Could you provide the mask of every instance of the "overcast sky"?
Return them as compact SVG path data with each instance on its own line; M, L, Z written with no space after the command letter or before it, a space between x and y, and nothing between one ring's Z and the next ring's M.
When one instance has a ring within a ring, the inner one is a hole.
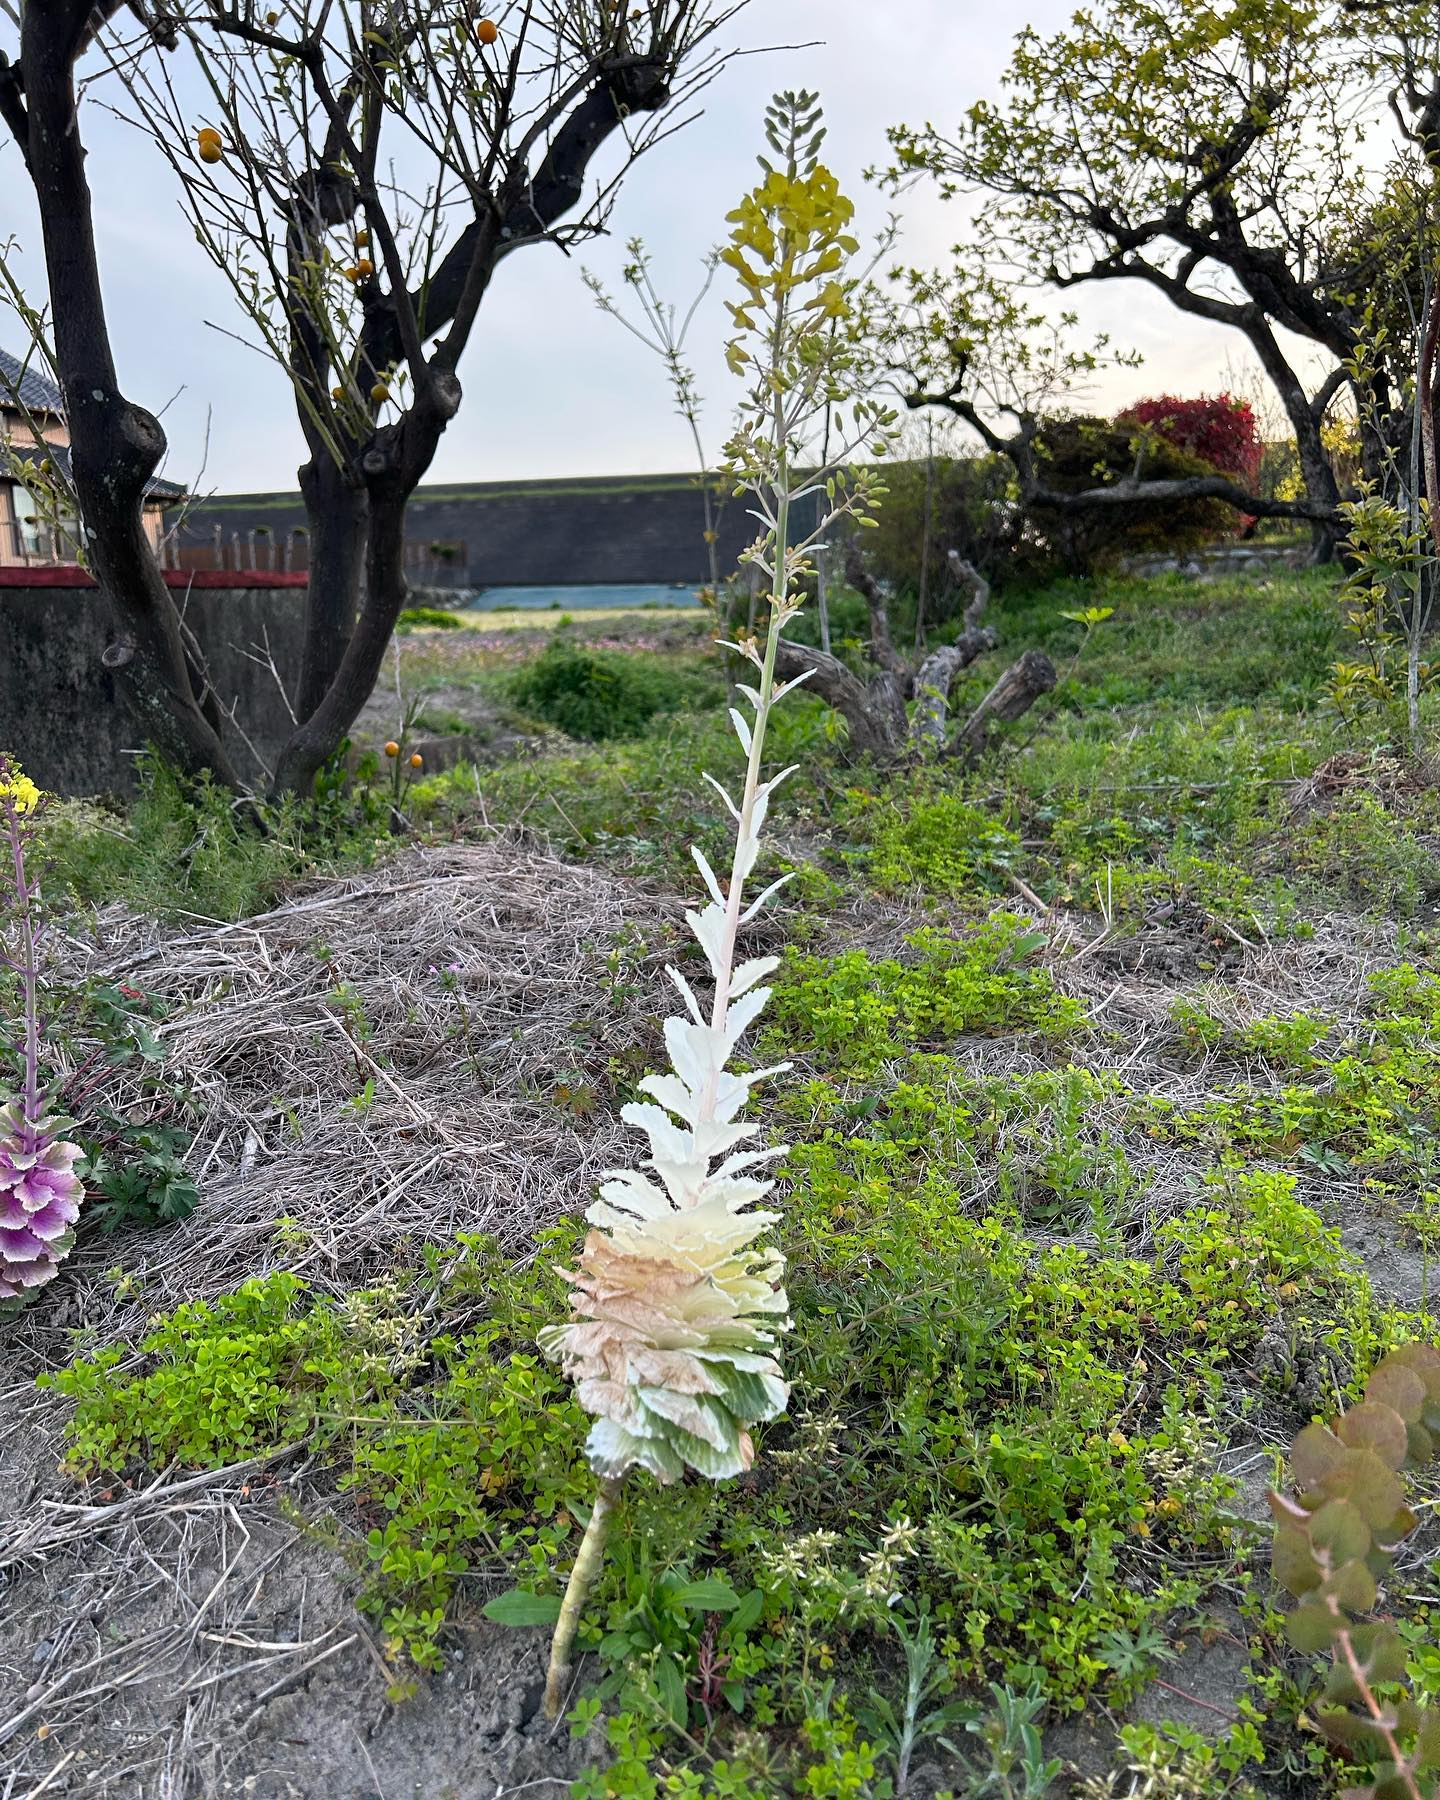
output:
M1047 31L1065 25L1075 0L889 0L754 0L732 30L745 44L819 42L813 47L737 59L705 96L706 115L631 171L613 219L614 238L593 243L571 261L547 246L517 253L499 271L461 370L465 404L443 439L431 481L672 470L691 466L688 439L654 363L615 323L600 314L580 278L582 262L617 288L626 237L643 235L653 254L662 291L680 298L693 294L705 250L723 234L723 214L753 179L764 102L777 87L817 87L831 128L826 157L857 200L864 223L879 225L890 203L862 182L861 170L884 155L886 126L901 120L952 126L979 95L995 94L1012 35L1023 21ZM202 491L237 492L292 487L302 451L287 385L277 369L205 323L244 328L230 291L196 246L154 148L92 106L86 120L102 265L122 385L131 396L163 414L172 449L167 474L195 482L210 429ZM1110 372L1087 399L1106 411L1158 390L1215 391L1244 347L1236 336L1179 314L1138 284L1124 283L1082 295L1083 319L1144 352L1144 368ZM30 297L44 296L37 230L13 144L0 153L0 234L18 237ZM697 323L692 346L716 442L729 415L733 386L720 354L725 318L717 292ZM920 191L905 197L904 257L914 263L941 257L964 231L964 213ZM0 312L0 343L20 353L13 320Z

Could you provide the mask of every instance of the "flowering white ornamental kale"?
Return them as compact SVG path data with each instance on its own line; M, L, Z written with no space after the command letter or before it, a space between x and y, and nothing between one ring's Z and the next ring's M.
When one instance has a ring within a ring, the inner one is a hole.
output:
M787 1147L749 1148L761 1128L740 1118L754 1084L779 1068L739 1075L727 1064L771 995L762 982L779 964L772 956L733 967L738 928L753 919L782 882L775 883L742 912L742 884L754 868L770 796L788 771L760 784L759 765L769 707L786 690L773 688L773 651L763 659L750 644L744 649L761 668L761 689L743 688L755 711L754 729L738 710L731 713L749 764L740 806L715 782L738 826L728 892L697 849L691 849L711 897L702 911L686 913L715 983L709 1019L685 976L669 967L687 1011L664 1022L671 1072L647 1077L639 1086L654 1102L626 1106L622 1118L646 1133L651 1151L647 1168L614 1171L587 1213L590 1231L571 1281L575 1319L542 1331L539 1344L575 1382L579 1402L595 1417L587 1452L601 1480L614 1481L638 1464L666 1483L688 1466L713 1479L737 1475L752 1465L755 1450L748 1426L782 1413L789 1393L773 1351L787 1311L781 1252L756 1242L779 1215L755 1208L773 1188L763 1168Z

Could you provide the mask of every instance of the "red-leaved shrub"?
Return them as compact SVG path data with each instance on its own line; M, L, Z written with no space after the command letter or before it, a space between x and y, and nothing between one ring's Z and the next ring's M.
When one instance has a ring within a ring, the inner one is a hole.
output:
M1244 487L1253 487L1259 476L1263 447L1258 435L1255 417L1249 403L1224 394L1186 399L1168 395L1145 399L1126 410L1117 423L1131 422L1151 428L1175 447L1193 452Z
M1188 399L1167 395L1141 400L1117 418L1116 425L1130 424L1150 428L1171 446L1198 456L1222 474L1253 491L1259 479L1264 448L1257 431L1256 418L1249 403L1225 393ZM1248 514L1233 514L1236 529L1248 535L1255 522Z

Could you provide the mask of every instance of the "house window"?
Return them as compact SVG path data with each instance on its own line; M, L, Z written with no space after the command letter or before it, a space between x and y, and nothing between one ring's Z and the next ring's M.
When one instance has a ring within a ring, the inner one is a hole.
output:
M11 502L14 514L17 552L27 561L61 562L75 560L78 539L76 523L71 515L52 511L23 485L17 483L11 487Z

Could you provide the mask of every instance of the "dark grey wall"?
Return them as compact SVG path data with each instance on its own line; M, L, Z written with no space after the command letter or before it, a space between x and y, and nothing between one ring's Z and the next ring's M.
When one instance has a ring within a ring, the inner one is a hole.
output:
M407 539L416 546L432 541L464 545L469 585L700 584L708 579L702 495L690 477L585 478L558 482L476 484L462 488L420 487L407 509ZM264 525L278 540L306 519L297 494L217 497L192 507L181 530L181 543L208 544L218 523L226 539ZM743 500L730 498L721 512L718 548L721 577L734 573L741 551L753 541L757 527Z
M0 748L12 752L41 788L70 796L129 791L134 785L134 754L145 742L119 693L116 676L102 665L102 654L115 635L114 621L95 586L55 585L53 571L36 571L37 577L52 577L44 586L0 585ZM303 586L190 587L175 594L203 650L217 691L226 705L236 702L248 736L268 764L290 729L290 715L273 674L252 657L269 653L293 690L303 642ZM254 755L237 733L227 730L228 749L248 776L260 774Z

